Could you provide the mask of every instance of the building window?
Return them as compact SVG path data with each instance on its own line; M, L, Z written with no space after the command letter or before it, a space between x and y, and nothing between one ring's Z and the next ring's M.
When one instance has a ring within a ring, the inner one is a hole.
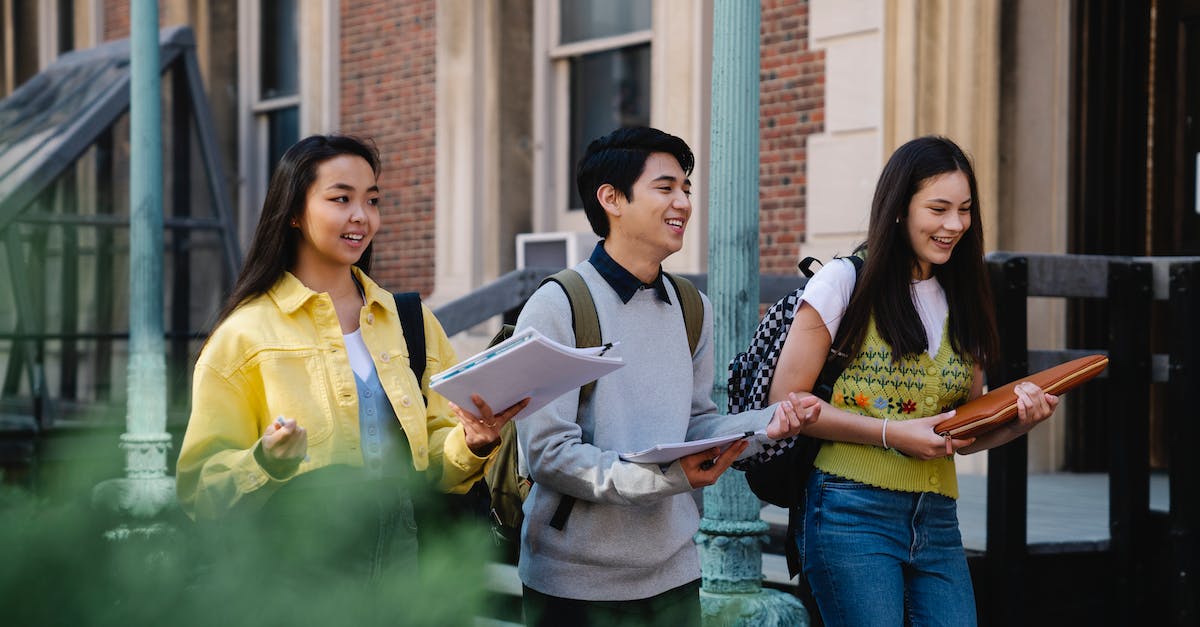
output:
M254 132L261 148L262 161L259 169L266 182L284 152L299 139L299 60L297 0L265 0L261 2L258 26L259 36L257 50L257 90L253 96Z
M653 3L643 0L558 0L557 35L549 52L555 74L565 77L564 84L556 85L557 99L566 109L565 128L556 129L565 139L566 158L562 160L562 184L556 187L568 192L560 197L561 206L571 209L582 209L577 194L572 193L573 167L583 154L589 141L618 127L650 125L650 81L652 26L651 17Z
M239 162L240 180L238 222L241 242L247 245L253 233L271 174L285 151L302 136L304 44L301 39L305 0L239 0Z
M238 60L239 168L238 226L242 244L247 246L255 228L270 176L285 151L304 135L333 132L338 126L340 0L238 0Z

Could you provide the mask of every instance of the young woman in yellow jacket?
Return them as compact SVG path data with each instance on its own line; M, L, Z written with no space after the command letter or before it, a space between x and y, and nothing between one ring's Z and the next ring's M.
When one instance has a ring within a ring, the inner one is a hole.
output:
M455 355L439 322L423 307L427 366L420 382L409 367L408 352L393 296L368 277L374 236L380 227L379 157L374 147L350 136L309 136L288 149L273 172L258 226L239 277L196 364L193 380L192 410L177 466L177 494L184 511L194 519L217 519L235 511L253 512L297 494L315 496L290 514L306 519L315 533L326 533L328 520L366 518L348 541L369 555L362 563L374 574L389 558L415 556L416 540L408 478L417 470L432 474L441 490L463 493L482 476L483 465L499 440L499 428L526 406L524 401L495 414L485 403L477 402L476 414L460 409L429 389L429 377L455 363ZM369 504L365 513L339 500L366 493L355 505Z

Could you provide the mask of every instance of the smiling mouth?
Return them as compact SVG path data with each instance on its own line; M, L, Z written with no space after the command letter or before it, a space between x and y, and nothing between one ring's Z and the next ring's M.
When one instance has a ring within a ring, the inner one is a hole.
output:
M345 234L340 237L355 242L360 242L366 237L362 234Z
M670 219L666 220L667 225L677 228L683 228L685 223L683 219Z
M950 238L931 236L931 239L940 244L947 245L951 245L955 242L955 238Z

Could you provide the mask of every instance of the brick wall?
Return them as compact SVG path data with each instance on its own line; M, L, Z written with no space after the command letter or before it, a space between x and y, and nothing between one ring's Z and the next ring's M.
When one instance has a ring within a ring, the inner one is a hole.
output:
M343 0L341 7L341 120L343 132L374 138L382 156L382 227L375 239L373 278L392 290L418 290L427 295L433 290L435 233L434 228L435 156L436 0Z
M103 11L103 37L105 41L127 38L130 32L130 0L104 0Z
M808 43L808 0L763 0L761 25L760 142L760 260L762 273L788 274L796 272L799 245L805 233L806 187L806 140L808 135L823 132L824 110L824 51L810 51Z

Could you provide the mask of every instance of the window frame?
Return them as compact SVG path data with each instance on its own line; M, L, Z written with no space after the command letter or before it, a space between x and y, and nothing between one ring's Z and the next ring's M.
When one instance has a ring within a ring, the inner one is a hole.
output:
M238 140L239 208L237 222L240 242L244 250L248 246L255 230L268 183L266 176L269 151L269 114L295 106L298 111L298 139L314 133L329 132L337 128L340 112L340 87L339 2L335 0L297 0L298 81L296 94L270 98L261 98L261 36L258 28L261 18L261 0L238 0Z
M534 90L535 104L535 145L542 147L535 158L534 231L592 231L584 212L571 209L571 198L575 191L572 168L570 162L570 65L572 59L589 54L612 51L634 46L649 45L651 57L651 79L653 83L655 44L655 28L646 29L562 44L560 28L560 0L540 0L535 16L534 46L535 80ZM653 111L653 93L648 107Z

